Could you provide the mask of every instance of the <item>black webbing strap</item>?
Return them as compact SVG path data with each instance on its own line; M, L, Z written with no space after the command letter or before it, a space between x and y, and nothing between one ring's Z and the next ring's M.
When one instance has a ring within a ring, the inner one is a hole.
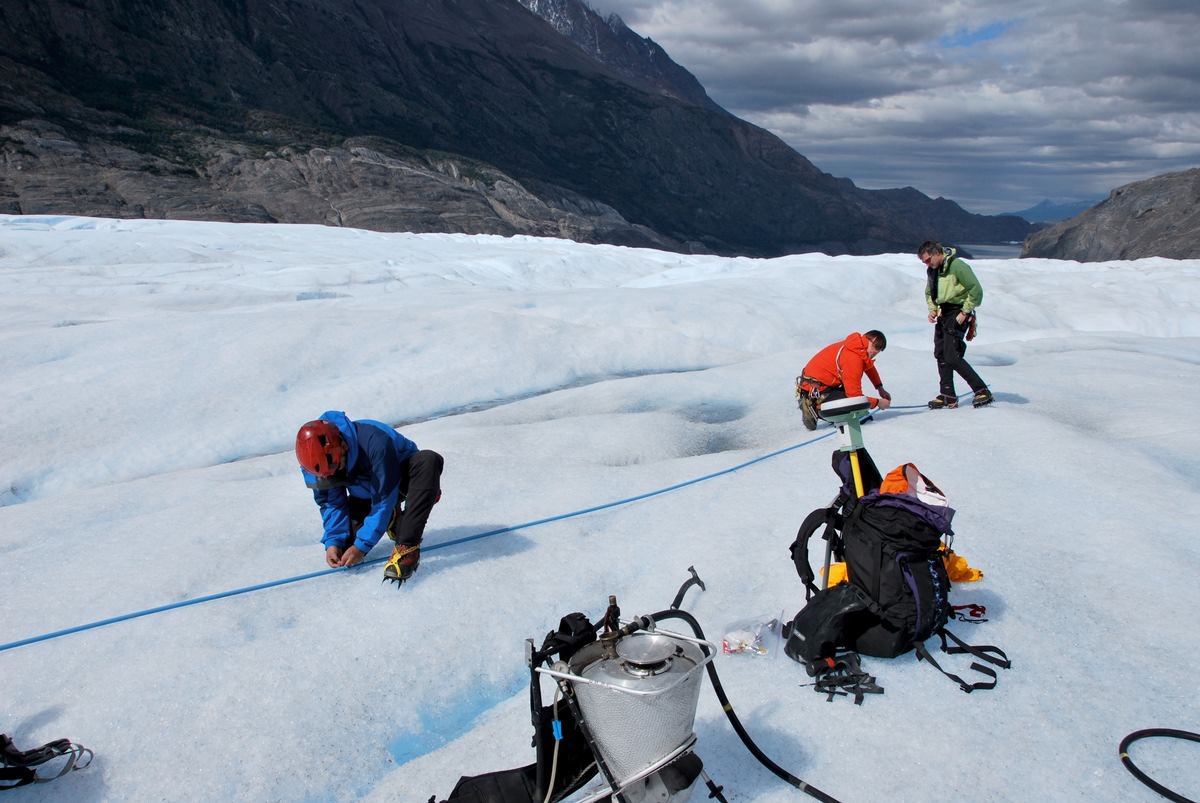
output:
M941 651L950 654L968 654L1005 669L1010 667L1011 663L1004 652L995 646L975 646L967 644L943 627L936 631L941 639ZM991 680L969 683L958 676L943 669L933 657L922 642L917 642L914 646L918 659L927 662L940 672L956 682L966 694L975 690L995 688L997 681L996 671L978 662L972 662L969 668L991 678ZM946 639L952 640L957 646L949 647Z
M15 788L36 782L36 775L34 771L27 767L0 767L0 791Z
M1011 662L1000 648L990 645L970 645L963 641L943 626L937 632L941 638L943 651L949 654L969 654L1005 669L1011 668ZM958 646L952 647L947 646L947 639L951 640Z
M539 666L543 663L549 665L555 654L565 661L581 648L596 640L596 626L592 624L585 614L576 611L561 618L558 629L548 633L540 650L533 655L532 666Z
M827 694L827 701L831 702L835 696L853 696L856 705L861 705L866 694L883 694L885 690L876 683L876 678L862 670L858 654L851 652L828 658L819 658L806 664L806 672L815 679L813 685L816 691Z
M93 755L90 749L73 743L66 739L59 739L27 751L19 750L8 735L0 734L0 790L17 787L30 783L45 783L56 779L75 769L80 769L90 764ZM68 757L62 767L53 775L39 775L33 768L44 764L62 756ZM8 781L16 781L9 785Z

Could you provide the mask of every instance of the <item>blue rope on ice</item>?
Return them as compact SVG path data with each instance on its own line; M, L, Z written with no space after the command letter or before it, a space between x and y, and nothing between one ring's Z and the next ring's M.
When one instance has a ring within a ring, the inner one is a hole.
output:
M836 432L836 428L795 445L758 457L727 469L636 496L571 512L429 545L421 545L424 553L489 537L566 519L650 498L734 472L830 437ZM34 643L51 640L63 636L193 605L253 592L336 573L354 570L387 559L380 557L348 568L330 568L306 574L185 600L65 629L0 645L0 652Z

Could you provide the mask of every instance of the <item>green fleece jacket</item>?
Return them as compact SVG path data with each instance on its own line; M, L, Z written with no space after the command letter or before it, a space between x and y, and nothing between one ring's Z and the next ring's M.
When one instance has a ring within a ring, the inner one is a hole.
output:
M937 274L937 298L932 298L930 294L931 280L926 283L925 296L930 313L936 314L941 304L961 305L964 313L970 313L981 304L983 296L982 287L968 263L957 257L955 248L945 248L945 257ZM927 273L932 274L934 269L930 268Z

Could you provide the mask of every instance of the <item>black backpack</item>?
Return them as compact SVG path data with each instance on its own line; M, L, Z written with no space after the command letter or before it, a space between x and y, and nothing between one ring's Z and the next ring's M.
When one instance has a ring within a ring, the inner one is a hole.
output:
M867 655L890 658L906 653L946 624L950 610L949 599L950 583L939 550L942 534L948 534L951 509L946 515L915 499L872 491L859 500L843 525L840 545L849 581L823 590L809 589L809 602L794 620L789 646L806 661L830 656L840 646ZM813 532L802 529L791 549L794 562L807 564L807 541ZM834 624L826 621L831 611L841 616ZM810 633L820 634L816 641L805 638Z
M860 475L871 490L856 500L846 477L850 469L844 453L834 452L833 468L843 479L843 488L831 505L808 514L790 548L793 561L806 589L807 603L787 627L786 654L805 665L817 660L833 658L840 648L871 656L892 658L916 649L918 656L958 682L965 692L995 686L995 672L975 662L971 667L991 677L990 682L968 683L943 671L924 647L924 641L937 634L946 653L970 653L985 661L1007 668L1009 663L1003 652L994 647L971 647L944 628L951 614L949 595L951 585L940 550L943 541L952 539L953 508L926 503L908 494L880 493L879 473L864 450L859 450ZM809 540L822 528L829 559L845 560L848 581L820 590L808 560Z

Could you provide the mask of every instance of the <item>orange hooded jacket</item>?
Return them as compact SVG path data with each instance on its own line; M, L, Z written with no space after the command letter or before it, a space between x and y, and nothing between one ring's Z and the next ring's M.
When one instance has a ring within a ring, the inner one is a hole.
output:
M808 390L815 388L821 390L842 385L847 397L865 396L862 389L862 378L865 373L877 389L883 385L873 361L867 354L868 338L856 332L851 334L843 341L829 345L816 354L805 367L802 374L801 388ZM878 398L867 397L872 409L878 405Z

